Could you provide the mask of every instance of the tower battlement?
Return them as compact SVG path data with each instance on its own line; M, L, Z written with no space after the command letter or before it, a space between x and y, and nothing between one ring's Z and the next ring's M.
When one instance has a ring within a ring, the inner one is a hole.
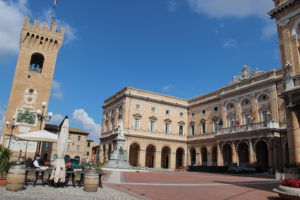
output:
M32 24L30 24L30 19L29 17L25 17L23 27L23 29L34 32L38 32L46 35L50 35L54 37L58 37L59 39L63 39L65 31L66 30L62 27L61 26L60 31L57 31L57 26L56 22L54 22L49 26L50 25L46 22L43 23L41 27L40 28L40 24L39 20L34 20L34 23Z
M40 24L39 20L34 20L34 24L30 24L30 19L29 17L25 17L21 35L21 38L20 45L23 45L29 48L37 48L45 50L51 50L56 49L57 51L60 47L62 43L64 36L65 30L62 26L58 32L57 30L57 26L56 22L51 23L50 27L47 22L44 22L41 27Z

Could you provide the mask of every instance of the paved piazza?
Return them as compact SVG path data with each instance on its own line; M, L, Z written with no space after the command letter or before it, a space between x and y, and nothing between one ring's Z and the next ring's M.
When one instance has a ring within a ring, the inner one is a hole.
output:
M106 171L106 176L103 177L104 187L98 189L98 192L94 193L84 192L82 188L75 187L57 188L38 186L34 187L30 186L25 190L17 192L7 192L4 187L0 187L0 199L10 200L37 199L45 200L62 199L66 200L87 199L131 199L178 200L187 199L220 200L249 200L258 200L262 199L277 200L278 198L277 194L272 192L272 188L276 187L279 182L275 180L270 176L261 174L257 175L240 175L218 174L177 171L162 171L140 172L110 172Z

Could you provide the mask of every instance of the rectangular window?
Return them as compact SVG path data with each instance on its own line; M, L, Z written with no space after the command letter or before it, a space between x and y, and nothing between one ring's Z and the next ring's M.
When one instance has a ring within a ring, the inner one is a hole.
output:
M184 135L183 129L183 125L179 125L179 135L182 135L180 136Z
M205 134L206 132L206 122L205 121L201 123L201 130L202 134Z
M191 135L194 135L195 133L195 126L193 125L191 125Z
M90 151L86 152L86 156L89 156L89 152Z
M244 121L245 125L250 125L251 123L251 119L250 114L245 114L244 117Z
M170 114L170 110L166 110L166 115L169 115Z
M214 112L218 112L218 107L214 107Z
M155 132L156 126L156 122L152 120L150 122L150 130L151 132Z
M68 137L69 141L71 139L71 135L69 133Z
M134 129L139 130L140 128L140 118L136 118L138 117L134 118Z
M90 142L88 142L87 145L87 147L90 147Z
M142 107L138 104L136 104L135 108L136 106L136 110L140 110L141 108Z
M181 111L180 113L180 117L183 117L183 113Z
M170 128L170 123L165 123L165 133L170 133L171 129L170 131L171 126Z
M78 153L80 150L80 145L77 145L76 149Z
M156 112L156 108L155 107L151 107L151 112Z
M192 113L191 116L194 117L195 115L195 113Z
M214 120L216 121L213 121L213 131L215 134L218 130L218 120Z
M202 114L203 116L206 112L206 110L202 110Z
M78 136L78 141L82 140L81 139L81 136Z

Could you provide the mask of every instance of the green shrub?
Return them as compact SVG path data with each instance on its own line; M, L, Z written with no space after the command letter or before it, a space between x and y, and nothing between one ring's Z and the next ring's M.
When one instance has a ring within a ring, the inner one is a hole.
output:
M12 152L7 148L2 145L0 145L0 176L4 176L6 175L8 171L10 166L10 162L9 161L12 154Z

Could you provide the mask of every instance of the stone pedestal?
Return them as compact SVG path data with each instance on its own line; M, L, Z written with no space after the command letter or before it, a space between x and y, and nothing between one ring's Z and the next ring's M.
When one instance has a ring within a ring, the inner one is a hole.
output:
M121 138L117 138L112 142L114 142L114 146L116 147L114 151L110 154L110 158L106 164L102 167L115 168L132 168L134 167L130 166L127 160L127 154L126 149L125 151L123 147L124 147L125 139Z

